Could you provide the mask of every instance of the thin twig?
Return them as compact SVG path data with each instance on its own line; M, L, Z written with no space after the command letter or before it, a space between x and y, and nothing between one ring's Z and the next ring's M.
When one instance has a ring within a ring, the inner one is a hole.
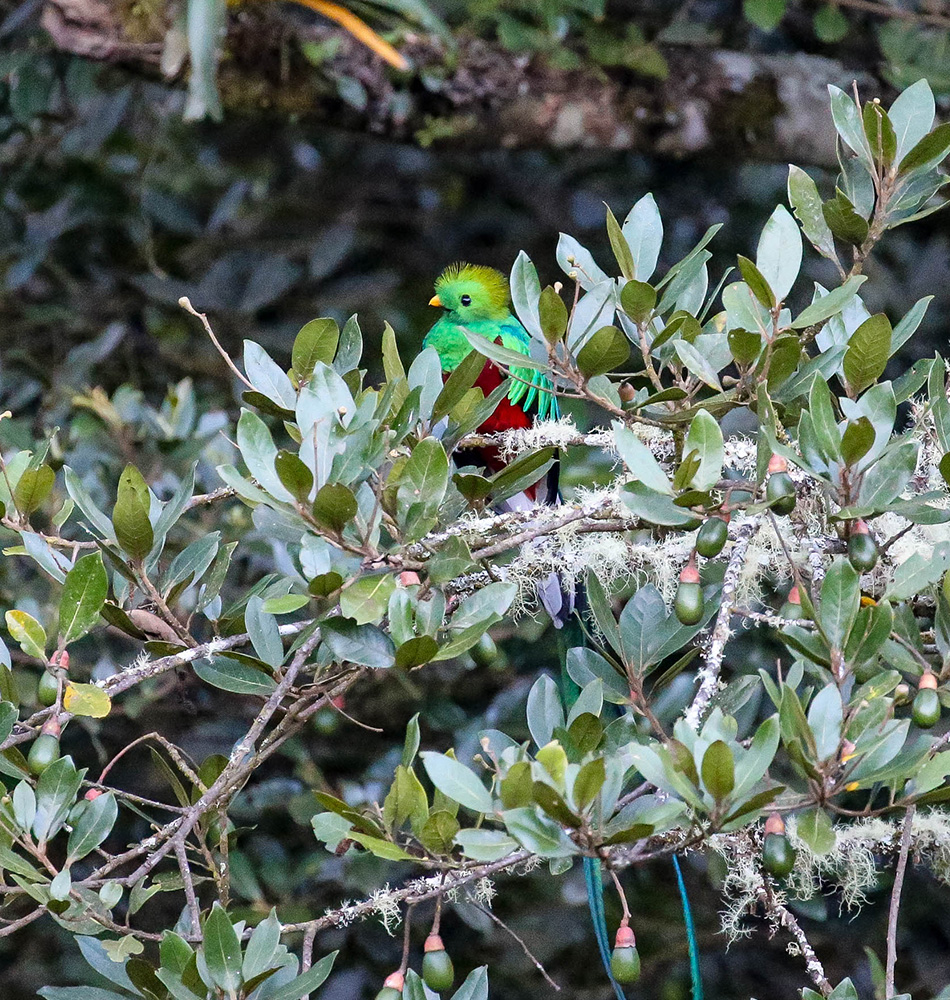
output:
M891 896L888 919L885 988L885 997L893 997L895 993L895 969L897 957L897 928L901 896L908 858L916 807L913 803L908 806L904 820L899 854Z
M195 310L187 296L182 296L179 300L179 306L200 320L215 347L225 362L236 376L248 389L255 391L254 386L237 367L219 342L212 329L206 315Z
M522 938L495 914L491 910L479 903L472 903L473 906L487 916L519 944L527 957L541 974L546 981L554 990L559 992L561 988L551 977L538 959L530 950Z

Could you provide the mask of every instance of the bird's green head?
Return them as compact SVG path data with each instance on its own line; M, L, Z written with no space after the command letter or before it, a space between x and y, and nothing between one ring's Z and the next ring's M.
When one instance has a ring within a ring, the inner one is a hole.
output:
M445 309L448 314L459 323L504 319L508 314L509 293L507 280L502 273L492 268L464 263L458 263L450 266L440 275L435 284L435 295L428 304Z

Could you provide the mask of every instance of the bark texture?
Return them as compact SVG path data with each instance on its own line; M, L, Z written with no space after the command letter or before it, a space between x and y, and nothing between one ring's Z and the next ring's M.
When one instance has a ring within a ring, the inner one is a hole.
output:
M849 87L855 74L832 59L807 54L769 55L680 47L665 49L671 72L665 81L642 79L628 71L554 70L539 59L517 56L483 40L462 38L451 52L440 39L409 35L400 46L414 67L408 74L395 73L348 37L285 5L252 3L231 14L220 81L224 106L233 112L272 111L307 115L340 126L404 140L468 147L615 149L678 158L712 155L826 166L835 164L834 130L827 112L827 84ZM130 8L103 0L46 0L42 22L57 49L93 59L119 63L155 77L170 66L178 70L169 82L182 87L181 57L169 54L182 45L153 12L147 24ZM301 55L301 44L326 42L338 38L337 52L316 68ZM870 97L881 89L874 81L860 80Z

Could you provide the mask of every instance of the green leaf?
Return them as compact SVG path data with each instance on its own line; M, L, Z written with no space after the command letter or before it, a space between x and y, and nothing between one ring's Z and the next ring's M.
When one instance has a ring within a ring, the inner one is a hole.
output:
M193 668L198 677L207 683L222 690L240 694L258 695L266 698L272 693L276 685L270 675L259 669L225 655L213 657L210 663L207 658L194 661Z
M444 496L448 483L448 460L441 442L433 437L427 437L417 443L403 469L397 496L401 511L408 511L413 504L420 504L429 509L437 508Z
M802 258L802 242L798 227L790 213L783 206L778 205L764 226L757 248L755 265L776 300L780 302L786 298L799 274Z
M843 711L841 695L835 684L828 684L812 700L808 708L807 720L814 736L817 757L820 762L838 753L841 736Z
M830 819L823 809L815 807L799 815L797 819L796 832L814 854L821 856L834 849L836 838Z
M317 492L313 505L312 512L315 519L322 525L335 532L340 533L344 528L355 516L358 510L358 504L352 491L345 485L338 483L327 483Z
M432 413L432 421L437 421L451 412L472 388L486 365L485 357L472 349L450 374L434 403Z
M614 440L619 456L633 477L653 490L672 495L673 490L665 472L646 444L631 430L618 421L614 421L612 425Z
M463 327L462 331L472 347L481 354L507 367L514 368L526 368L541 372L549 372L549 366L521 352L509 349L497 344L481 334L473 332Z
M565 717L557 686L547 674L542 674L535 682L529 693L527 701L527 719L529 730L538 747L543 747L551 741L554 730L565 725Z
M67 644L81 637L97 622L108 592L108 580L100 552L95 552L79 558L67 575L60 600L59 629L62 641Z
M902 175L913 171L925 172L940 164L950 151L950 122L939 125L921 139L900 162L899 171Z
M13 499L15 507L21 514L29 515L39 508L52 490L55 480L55 473L49 466L43 465L35 469L26 469L20 477L13 491Z
M552 286L546 286L540 294L538 305L540 323L542 332L546 340L551 344L556 344L562 339L566 331L568 322L568 312L562 298Z
M322 624L325 640L335 659L342 662L349 662L374 668L386 668L393 665L395 657L394 646L390 638L375 625L369 623L360 625L351 619L341 617L326 620Z
M736 326L728 332L727 339L729 347L733 357L739 364L746 365L752 364L760 355L762 347L762 338L760 333L756 331L750 331Z
M863 322L850 337L843 363L844 375L852 391L856 394L861 392L877 380L884 372L890 353L892 334L891 324L883 313L873 315Z
M821 628L830 643L839 650L843 650L855 621L860 603L860 576L847 559L838 556L828 570L822 583L820 603L818 611Z
M828 89L831 100L832 117L837 131L843 141L859 158L866 166L871 167L871 158L859 110L853 99L838 87L829 84Z
M279 450L274 460L275 470L280 481L284 486L298 502L303 503L308 500L314 481L312 472L297 455L285 450Z
M241 974L242 958L241 948L236 932L226 912L216 900L203 926L203 951L208 970L214 984L227 991L235 991L242 982Z
M898 162L930 132L935 118L935 100L930 86L926 79L920 79L900 93L891 106L888 112L896 137L896 151L895 158Z
M630 280L635 277L635 265L630 247L618 222L610 208L606 205L606 223L609 241L615 258L622 275L625 279Z
M360 625L370 622L380 623L385 615L390 597L396 588L396 577L391 573L377 575L366 574L358 577L345 587L340 596L340 610L345 617L354 619Z
M697 490L709 490L721 479L724 459L724 445L722 432L716 419L706 409L699 409L691 422L684 445L684 456L695 450L699 459L699 467L692 477L690 485Z
M615 369L627 361L630 355L630 344L624 334L614 326L604 326L593 333L578 353L576 360L579 369L588 378L607 373Z
M401 644L396 650L395 659L395 666L400 669L409 670L429 662L439 653L439 646L436 640L430 636L425 635L414 637Z
M793 329L802 329L821 323L840 312L851 302L860 287L867 278L863 275L856 275L851 277L842 285L819 298L801 312L792 323Z
M656 267L662 243L663 233L662 220L653 195L649 193L638 199L622 224L622 232L631 252L634 263L633 277L641 282L648 282ZM714 236L714 231L707 234L700 246L691 252L695 254Z
M738 261L739 269L745 282L762 305L769 309L775 308L776 303L776 297L766 279L752 261L742 255L738 255Z
M421 757L427 773L434 786L451 800L477 813L490 813L492 809L492 797L473 772L456 760L446 755L433 752L421 752Z
M680 360L690 373L707 385L719 392L722 388L716 370L709 362L706 356L689 343L681 339L677 339L674 345L677 354Z
M867 221L857 213L849 199L839 191L834 198L830 199L823 204L822 211L826 223L834 235L839 239L859 248L867 239L869 228Z
M723 740L716 740L706 750L703 756L701 770L703 784L717 802L722 802L733 790L735 783L735 764L730 747Z
M109 694L96 684L67 681L63 697L63 706L65 710L77 716L95 718L105 718L111 710L111 700Z
M657 295L655 289L644 281L631 280L627 282L621 290L620 295L621 308L637 325L643 325L647 323L652 315L657 301Z
M336 352L340 334L338 325L335 320L328 318L321 318L310 321L301 328L294 341L291 359L294 372L300 381L309 380L317 363L332 364Z
M14 640L18 642L23 652L28 656L45 661L45 649L47 638L44 628L38 621L24 611L16 610L10 610L5 613L5 620L7 629Z
M117 541L122 548L133 560L141 561L151 552L154 538L152 526L149 519L149 506L148 491L140 474L134 466L128 465L120 477L117 493L117 499L113 512L112 521Z
M67 846L67 866L84 857L101 844L113 829L118 813L117 805L114 794L109 792L98 796L88 803L70 833Z
M842 436L841 443L841 456L847 466L854 466L869 452L875 441L875 434L873 426L867 417L861 416L857 421L848 423Z
M896 155L897 143L895 131L887 112L878 104L873 101L864 103L862 114L865 133L875 162L886 168L890 167Z
M921 553L915 553L897 565L883 598L894 603L909 599L925 591L943 577L950 568L950 543L942 542L935 545L930 552L925 555Z
M339 951L334 951L320 960L308 970L289 983L268 994L268 1000L298 1000L319 988L329 976Z
M832 233L824 217L821 199L814 181L807 173L796 166L790 164L788 182L788 198L806 236L819 253L832 260L837 260Z
M60 757L49 765L42 773L37 781L36 794L36 811L32 826L34 836L38 841L45 842L53 837L64 825L68 813L74 804L85 772L78 772L69 757Z
M606 781L606 770L604 758L598 757L584 765L578 773L573 789L573 798L578 809L583 810L593 802Z
M245 983L272 968L280 941L281 925L276 916L276 911L272 908L268 916L257 925L252 932L245 949L242 965L242 977ZM176 963L176 971L181 972L183 967L180 963ZM186 964L191 955L183 956ZM163 957L162 964L166 964Z

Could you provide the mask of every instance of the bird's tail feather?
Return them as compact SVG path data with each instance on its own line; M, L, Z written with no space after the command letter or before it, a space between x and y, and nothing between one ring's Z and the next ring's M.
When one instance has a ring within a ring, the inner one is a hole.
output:
M584 857L583 862L589 905L599 951L604 968L616 994L617 1000L627 1000L623 990L612 974L610 961L611 953L603 900L603 884L599 859Z
M692 1000L703 1000L703 991L698 950L692 913L678 857L674 854L672 858L681 899L687 936L692 986Z

